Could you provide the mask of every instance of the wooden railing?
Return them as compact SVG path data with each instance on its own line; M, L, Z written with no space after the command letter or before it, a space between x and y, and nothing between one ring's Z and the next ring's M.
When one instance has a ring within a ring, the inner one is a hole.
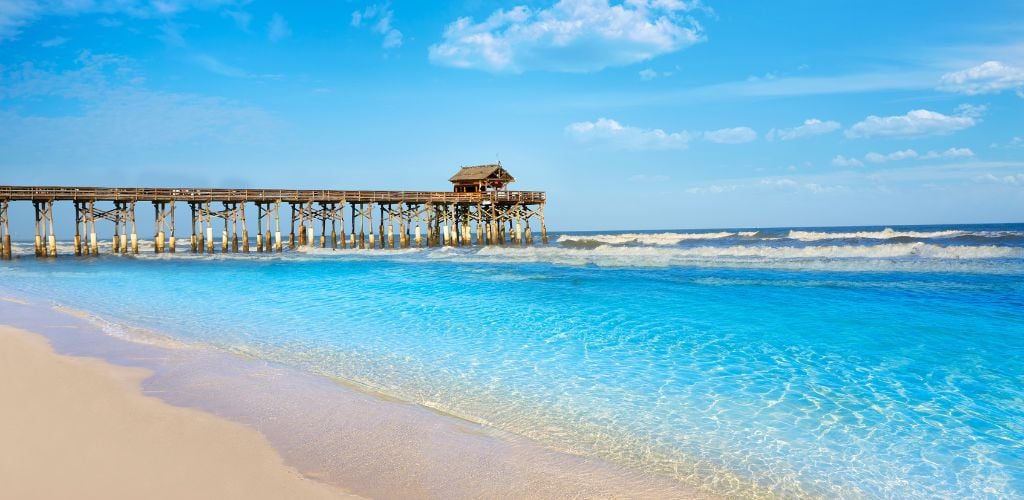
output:
M161 201L199 202L212 201L243 202L338 202L343 201L353 203L467 203L490 202L505 204L537 204L546 202L546 193L538 191L500 191L480 193L461 193L437 191L385 191L242 189L180 188L125 188L46 186L0 186L0 200L56 201L60 200L81 201Z

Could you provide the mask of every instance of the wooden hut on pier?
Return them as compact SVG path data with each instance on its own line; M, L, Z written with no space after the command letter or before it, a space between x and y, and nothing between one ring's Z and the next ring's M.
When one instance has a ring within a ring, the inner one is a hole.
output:
M453 184L455 193L474 193L507 189L508 184L515 182L515 178L508 173L500 163L495 164L468 166L461 167L459 171L448 180Z

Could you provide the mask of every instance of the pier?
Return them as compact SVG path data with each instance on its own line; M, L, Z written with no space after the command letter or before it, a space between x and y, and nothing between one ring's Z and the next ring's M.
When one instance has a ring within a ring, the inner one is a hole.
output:
M32 202L35 215L35 256L56 257L54 205L59 202L73 202L75 217L74 254L81 256L100 254L97 224L113 223L112 254L138 254L140 239L136 229L136 217L142 206L151 205L154 216L153 252L174 253L177 247L176 208L185 203L190 212L189 249L192 253L280 252L287 248L312 247L337 249L398 249L446 246L533 245L533 228L539 226L541 243L547 244L547 228L544 220L545 192L536 191L511 191L506 188L515 180L500 164L463 167L450 180L454 191L380 191L176 188L119 188L52 186L0 186L0 258L12 259L9 207L14 202ZM251 218L255 208L255 228L247 224L247 207ZM285 213L285 234L282 230L282 209ZM251 239L249 229L255 229L255 240Z

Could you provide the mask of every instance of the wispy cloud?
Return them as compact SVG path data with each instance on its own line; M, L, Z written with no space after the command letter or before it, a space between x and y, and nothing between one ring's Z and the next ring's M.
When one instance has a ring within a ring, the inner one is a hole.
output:
M233 78L267 79L269 80L280 79L282 75L272 74L256 74L239 67L226 63L219 59L209 54L203 53L198 53L190 57L191 61L209 72L222 76Z
M980 175L973 178L974 181L980 183L1001 184L1016 186L1020 185L1024 187L1024 173L997 176L991 173L985 173L987 174Z
M721 185L717 184L714 184L706 186L692 187L685 190L689 194L718 194L732 192L740 188L740 186L735 184L727 184Z
M366 26L374 32L383 35L382 47L386 49L399 48L403 42L403 33L392 26L394 13L389 4L385 4L375 4L367 7L361 11L354 11L351 16L351 25L354 27L361 27Z
M238 78L246 78L250 76L248 72L242 69L227 64L208 54L198 54L192 57L193 62L210 72L223 76Z
M844 167L860 167L864 166L863 162L855 158L848 158L842 155L838 155L831 160L831 164L835 166Z
M703 132L694 132L688 131L670 132L657 128L651 129L624 125L615 120L607 118L601 118L592 122L578 122L568 125L565 130L568 136L581 143L599 144L617 149L638 150L659 150L684 149L688 147L691 141L702 139L706 141L722 144L738 144L756 140L757 132L748 127L735 127Z
M0 72L0 100L62 98L79 104L63 114L34 114L8 109L0 112L0 128L8 132L0 136L0 154L11 157L28 154L45 155L55 152L95 155L113 155L184 143L258 143L266 140L273 121L268 114L259 108L219 97L151 90L144 87L132 61L122 56L84 52L75 59L76 68L59 72L33 68ZM33 144L32 148L26 149L24 144Z
M591 72L608 67L628 65L680 50L703 40L702 28L698 22L685 13L698 7L700 3L677 0L636 0L613 5L606 0L560 0L549 8L537 9L522 5L495 11L483 21L477 22L468 17L459 18L446 27L442 41L429 47L429 59L436 64L453 67L512 73L535 70L563 72Z
M269 22L267 28L268 39L272 42L278 42L290 36L292 32L285 19L279 13L274 13Z
M862 121L855 124L845 131L845 135L850 138L891 137L900 137L905 138L935 135L944 135L975 126L980 120L980 116L986 108L977 106L961 105L956 115L946 115L933 111L923 109L913 110L903 115L881 117L874 115L869 116Z
M912 149L907 149L886 154L882 154L874 152L870 152L865 155L865 160L872 163L882 163L890 161L895 161L913 158L918 158L918 153Z
M941 79L940 89L970 95L998 93L1010 89L1017 89L1019 94L1024 87L1024 68L1011 66L998 61L988 61L979 65L959 71L947 73Z
M638 72L638 74L642 80L647 81L651 80L657 77L658 75L657 71L647 68Z
M207 9L233 3L238 0L204 0L102 1L90 1L3 0L0 4L0 42L16 38L23 28L46 16L71 16L92 13L100 13L112 15L120 14L140 18L168 18L193 8Z
M756 140L758 134L754 130L748 127L736 127L732 128L727 128L711 131L703 132L703 138L708 141L716 143L727 144L733 144L746 143Z
M222 16L232 19L238 28L238 29L249 33L252 19L252 15L246 11L229 9L222 12Z
M815 118L811 118L804 121L802 125L790 128L771 129L765 137L769 140L773 140L777 138L781 140L791 140L826 134L837 130L842 127L839 122L829 120L825 121Z
M60 46L65 44L65 43L70 40L62 36L58 36L45 40L39 43L39 45L45 48L51 48Z

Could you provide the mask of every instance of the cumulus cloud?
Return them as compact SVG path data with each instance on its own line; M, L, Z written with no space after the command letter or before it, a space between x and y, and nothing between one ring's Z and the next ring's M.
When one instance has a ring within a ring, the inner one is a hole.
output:
M841 123L834 121L823 121L816 118L812 118L804 121L802 125L791 128L773 129L766 135L766 139L773 140L776 138L783 140L791 140L830 133L841 128Z
M658 73L652 69L649 68L642 70L638 73L641 79L645 81L651 80L657 77Z
M838 155L831 160L832 165L842 167L860 167L864 165L861 161L855 158L848 158L841 155Z
M883 117L872 115L855 124L845 131L845 135L850 138L891 137L918 137L934 135L944 135L972 127L980 121L980 116L986 109L982 106L961 105L958 109L958 115L946 115L933 111L921 109L910 111L904 115L889 116Z
M600 143L609 145L615 148L637 150L654 150L685 149L693 138L692 134L686 131L670 133L660 129L646 129L623 125L614 120L606 118L600 118L593 122L579 122L570 124L566 129L566 133L575 140L585 143Z
M703 132L703 138L708 141L716 143L729 144L734 144L750 142L756 140L758 134L754 130L748 127L736 127L732 128L727 128L711 131Z
M468 17L459 18L446 27L442 41L429 47L429 61L440 65L489 71L517 73L532 70L568 72L587 72L600 70L607 67L628 65L680 50L703 40L702 29L699 23L686 13L698 7L699 3L680 0L631 0L613 4L606 0L560 0L548 8L537 9L522 5L507 10L499 9L479 23Z
M1009 89L1024 89L1024 68L1010 66L998 61L988 61L979 65L959 71L948 73L942 76L939 88L946 91L955 92L971 95L997 93Z
M279 13L274 13L268 25L267 32L268 30L268 39L272 42L277 42L290 36L292 32L284 18Z
M389 4L375 4L365 8L363 11L356 11L351 14L351 26L358 27L366 26L372 31L383 36L382 47L386 49L399 48L403 42L403 34L392 26L394 14Z

